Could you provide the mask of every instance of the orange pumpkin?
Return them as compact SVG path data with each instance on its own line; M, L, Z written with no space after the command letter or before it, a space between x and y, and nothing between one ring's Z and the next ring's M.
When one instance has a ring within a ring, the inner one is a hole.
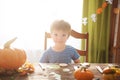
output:
M102 76L104 80L119 80L120 78L120 72L118 71L116 70L118 69L112 68L107 68L109 69L105 69L103 72L103 75Z
M83 68L79 69L81 68L78 69L74 71L74 75L75 79L80 80L92 80L94 78L94 74L89 70L85 68Z
M6 70L10 70L17 69L21 66L26 62L26 54L24 50L14 48L12 49L10 48L10 44L14 42L17 38L15 38L11 40L7 42L6 42L3 49L0 49L0 67L6 69Z

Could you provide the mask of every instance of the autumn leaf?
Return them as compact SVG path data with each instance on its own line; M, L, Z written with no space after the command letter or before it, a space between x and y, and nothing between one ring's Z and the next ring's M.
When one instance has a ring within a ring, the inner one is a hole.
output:
M107 6L107 2L105 2L102 4L102 8L106 8Z
M102 8L98 8L96 12L97 14L101 14L103 10Z

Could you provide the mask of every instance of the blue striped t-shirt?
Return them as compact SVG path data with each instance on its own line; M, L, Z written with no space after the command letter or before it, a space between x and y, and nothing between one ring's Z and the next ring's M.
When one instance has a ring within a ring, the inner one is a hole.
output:
M80 56L77 52L75 48L71 46L67 45L66 46L66 47L63 51L59 52L53 51L53 49L51 47L43 53L43 54L40 60L41 63L71 63L71 60L75 60L79 58Z

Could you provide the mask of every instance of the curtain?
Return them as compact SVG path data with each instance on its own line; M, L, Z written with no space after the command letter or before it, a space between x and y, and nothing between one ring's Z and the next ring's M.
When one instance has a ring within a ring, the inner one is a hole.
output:
M109 53L108 54L109 50L108 52L109 43L109 39L110 23L110 14L111 6L109 3L106 8L104 8L102 12L99 14L96 13L96 10L102 6L102 4L106 1L104 0L84 0L83 5L83 18L86 17L87 19L87 23L86 25L82 25L82 31L83 33L88 32L89 34L89 40L88 55L88 61L94 63L107 63L108 61L108 55ZM92 14L96 14L96 22L95 22L91 20L91 16ZM82 45L85 44L85 41L83 41Z

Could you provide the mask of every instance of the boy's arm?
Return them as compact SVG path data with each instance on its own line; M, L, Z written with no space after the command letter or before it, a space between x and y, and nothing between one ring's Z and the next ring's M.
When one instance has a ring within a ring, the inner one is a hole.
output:
M79 58L75 60L74 59L74 63L80 63L80 59Z

